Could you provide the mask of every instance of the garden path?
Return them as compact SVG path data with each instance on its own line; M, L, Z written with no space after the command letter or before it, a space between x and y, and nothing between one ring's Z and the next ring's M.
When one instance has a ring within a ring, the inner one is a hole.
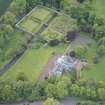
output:
M67 98L64 100L60 101L60 105L76 105L76 100L73 98L67 97L69 98ZM44 102L37 102L29 103L29 104L26 102L21 102L23 103L10 104L0 104L1 105L44 105L42 103Z
M39 76L39 80L41 80L45 79L46 76L47 78L54 66L55 61L60 57L63 55L61 54L56 54L58 55L53 55L49 60L48 62L43 69L41 75Z

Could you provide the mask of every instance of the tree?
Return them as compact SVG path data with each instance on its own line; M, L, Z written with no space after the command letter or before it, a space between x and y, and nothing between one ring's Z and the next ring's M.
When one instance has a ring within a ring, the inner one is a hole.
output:
M77 0L78 2L82 3L86 0Z
M21 71L18 75L16 80L19 81L27 81L28 79L26 75L22 72Z
M5 24L9 24L13 26L15 24L16 20L16 16L11 12L7 11L2 17L2 22Z
M61 42L57 39L53 39L55 40L50 40L48 44L53 47L54 46L60 45L58 44Z
M96 88L105 88L105 82L103 81L98 81L96 84Z
M7 39L12 36L12 35L14 31L13 27L11 25L3 24L0 26L0 30L1 34L6 38L4 39Z
M39 4L39 1L41 0L26 0L26 11L28 12L34 7L38 4Z
M48 98L44 103L43 105L59 105L59 102L53 98Z
M97 41L104 37L105 35L105 25L101 25L103 26L95 26L94 28L95 34L95 38Z
M101 45L105 46L105 37L101 38L98 42L99 47Z
M61 5L61 9L62 7L66 13L71 14L71 11L73 7L78 7L79 3L75 0L61 0L60 5Z
M45 94L46 92L47 97L57 97L57 93L56 90L57 92L55 84L48 83L48 84L45 89Z
M80 87L76 84L72 84L71 88L70 86L71 93L72 95L77 96L78 96L80 91Z
M26 0L14 0L11 4L9 10L9 11L13 13L17 16L24 13L26 8Z
M93 28L95 21L96 16L95 15L94 13L91 13L92 7L91 9L90 4L84 4L84 5L77 7L73 6L75 7L72 7L71 12L71 16L76 19L77 19L77 23L79 27L80 30L86 32L93 32Z
M70 42L74 41L77 35L78 34L74 31L70 32L67 32L66 39L66 40Z
M80 89L79 95L82 97L84 97L86 91L85 87L81 86Z
M105 46L104 45L100 45L97 50L97 53L100 55L98 56L102 56L105 55Z
M2 100L2 101L6 102L10 102L15 101L17 96L16 97L16 93L10 84L6 84L8 85L4 85L1 92Z
M63 81L59 81L56 85L56 94L57 96L56 97L61 99L67 96L68 96L68 91L67 84Z
M85 53L86 49L87 48L83 47L79 46L81 47L77 47L75 50L77 57L82 58L83 58Z
M1 39L0 43L0 47L3 48L5 45L6 42L7 44L10 40L12 36L14 31L11 25L2 24L0 27L0 41ZM7 46L7 45L6 44L6 46Z
M103 88L99 88L97 91L97 95L100 100L105 100L105 89Z

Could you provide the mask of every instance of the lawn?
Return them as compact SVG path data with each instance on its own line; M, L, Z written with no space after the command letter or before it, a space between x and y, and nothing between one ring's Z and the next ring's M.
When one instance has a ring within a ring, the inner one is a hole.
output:
M87 79L91 79L99 81L103 80L104 82L105 80L105 57L101 58L100 59L99 63L97 64L93 64L93 57L94 57L97 46L96 47L96 43L93 39L92 44L89 48L88 46L88 50L86 54L85 55L88 61L90 66L89 69L85 70L82 72L82 76Z
M87 79L91 79L99 81L105 81L105 57L103 57L99 63L95 65L92 65L90 69L88 70L83 71L83 77L85 77Z
M45 63L46 65L49 59L52 55L53 52L59 53L63 53L65 50L67 46L68 45L61 45L54 47L50 47L46 48L42 47L38 49L31 49L27 50L23 56L18 60L16 64L12 66L12 68L1 77L0 80L15 80L17 76L20 72L22 72L27 76L29 80L33 81L37 80L38 77L42 71L44 66L45 66Z
M27 19L23 21L20 25L21 27L29 32L35 33L40 25L39 23L34 21L30 19Z
M92 7L93 8L95 9L95 12L97 16L102 16L100 17L105 18L105 0L93 0Z

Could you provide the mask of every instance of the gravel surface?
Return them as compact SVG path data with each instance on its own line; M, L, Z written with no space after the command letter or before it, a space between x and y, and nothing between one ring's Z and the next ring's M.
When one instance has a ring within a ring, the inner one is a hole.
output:
M67 98L67 99L60 101L60 105L76 105L76 103L75 99L71 98ZM25 102L21 102L23 103L10 104L0 104L1 105L44 105L42 103L44 102L35 102L31 103Z

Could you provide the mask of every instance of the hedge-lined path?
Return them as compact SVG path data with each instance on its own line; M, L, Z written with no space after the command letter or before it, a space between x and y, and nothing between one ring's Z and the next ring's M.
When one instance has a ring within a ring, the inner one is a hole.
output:
M46 76L47 77L51 71L52 69L53 71L54 65L56 60L64 54L56 54L58 55L53 55L48 61L44 68L43 68L42 72L39 77L39 80L44 80Z

